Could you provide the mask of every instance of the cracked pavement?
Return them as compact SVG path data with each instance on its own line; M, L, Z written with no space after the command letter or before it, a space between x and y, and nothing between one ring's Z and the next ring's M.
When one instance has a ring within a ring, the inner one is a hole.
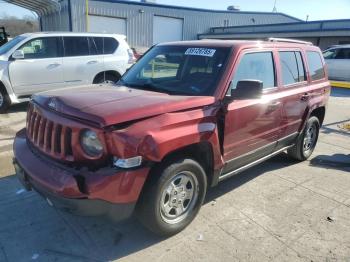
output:
M14 106L8 114L0 116L0 261L115 261L184 261L350 261L350 133L338 126L350 122L350 90L334 89L330 99L325 122L315 151L308 161L299 163L288 158L286 154L282 154L221 183L218 187L209 190L205 203L196 219L189 227L179 234L167 239L156 237L143 228L134 218L119 224L112 224L102 219L78 217L63 213L48 206L44 200L34 192L25 192L14 175L12 164L12 142L15 132L25 125L25 104Z

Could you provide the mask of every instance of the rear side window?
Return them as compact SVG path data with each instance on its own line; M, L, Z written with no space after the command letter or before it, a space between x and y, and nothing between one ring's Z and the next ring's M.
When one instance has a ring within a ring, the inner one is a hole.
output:
M88 38L86 37L64 37L64 45L65 57L84 56L88 56L89 54L89 49Z
M29 41L19 48L18 50L22 50L24 53L24 58L27 59L38 59L51 58L62 57L62 43L60 38L56 37L48 37L44 38L39 38L33 39Z
M97 52L95 53L99 55L104 54L113 54L116 50L119 44L116 39L109 37L93 37L91 38L90 39L90 46L94 47L93 48L93 52Z
M323 79L325 76L325 74L322 62L321 57L319 53L314 51L307 51L307 56L309 67L311 78L313 81Z
M281 51L283 52L279 52L281 64L283 85L288 85L304 81L306 80L305 75L305 71L302 59L301 54L300 52L288 51Z
M335 56L335 59L350 59L350 48L343 48L339 49Z
M275 74L273 58L272 52L258 52L256 53L251 53L245 54L241 60L239 65L236 71L231 85L233 89L235 89L239 81L244 80L259 80L263 82L263 88L270 88L275 86Z

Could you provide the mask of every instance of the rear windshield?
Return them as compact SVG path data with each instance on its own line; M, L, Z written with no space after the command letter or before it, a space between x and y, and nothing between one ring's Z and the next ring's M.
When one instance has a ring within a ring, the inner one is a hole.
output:
M167 93L182 95L209 96L214 94L216 87L225 67L226 61L229 55L230 48L214 47L206 48L193 46L189 47L179 46L156 46L151 50L123 76L120 83L129 87Z

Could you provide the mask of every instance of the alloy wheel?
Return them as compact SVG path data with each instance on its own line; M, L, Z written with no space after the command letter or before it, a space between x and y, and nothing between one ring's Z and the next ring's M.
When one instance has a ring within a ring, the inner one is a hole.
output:
M188 171L184 171L174 176L165 186L160 202L160 211L161 217L165 223L173 224L178 223L184 220L190 213L194 207L196 203L198 196L199 187L198 186L198 181L196 177L192 172Z
M310 126L309 126L307 130L305 135L304 140L303 146L304 152L306 152L312 149L315 145L317 137L317 130L315 124L314 124Z

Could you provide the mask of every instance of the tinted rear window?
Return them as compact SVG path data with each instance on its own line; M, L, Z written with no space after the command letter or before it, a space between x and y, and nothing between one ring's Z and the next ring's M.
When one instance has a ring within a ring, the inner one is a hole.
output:
M68 57L81 56L85 56L89 55L89 48L88 41L87 37L64 37L64 46L65 56Z
M319 53L314 51L307 51L307 56L309 67L311 78L313 81L322 79L325 77L325 73L324 71L322 62L321 57Z
M335 57L335 59L350 59L350 48L343 48L339 49Z
M93 37L91 38L90 39L90 46L92 46L93 52L95 52L100 55L101 54L113 54L116 50L119 44L116 39L108 37Z

